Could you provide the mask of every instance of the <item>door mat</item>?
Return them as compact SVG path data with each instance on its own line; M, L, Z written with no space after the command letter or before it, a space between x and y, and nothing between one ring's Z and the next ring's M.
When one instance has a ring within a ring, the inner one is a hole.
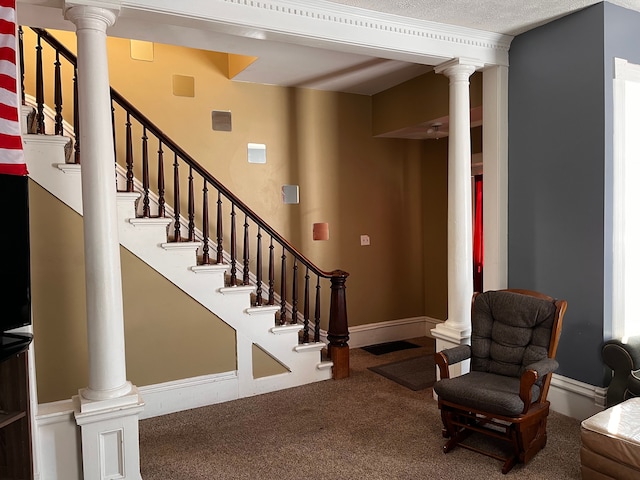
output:
M397 351L407 349L414 348L418 348L421 346L410 342L402 340L403 341L395 341L362 347L361 348L366 351L372 354L376 355L380 355Z
M417 391L430 387L436 382L436 376L434 354L424 355L377 366L369 367L368 369L412 390Z

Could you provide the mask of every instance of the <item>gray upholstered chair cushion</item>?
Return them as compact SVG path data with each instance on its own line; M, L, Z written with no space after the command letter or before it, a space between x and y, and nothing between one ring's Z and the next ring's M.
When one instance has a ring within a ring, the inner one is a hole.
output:
M546 300L508 291L489 291L475 297L474 312L472 319L471 354L471 367L473 371L492 373L519 378L527 366L547 357L555 313L555 304Z
M442 399L483 411L499 415L514 416L521 414L524 408L524 403L519 396L520 378L484 372L473 371L458 377L440 380L434 384L434 391ZM532 401L536 401L540 394L540 389L537 385L533 385L532 392Z

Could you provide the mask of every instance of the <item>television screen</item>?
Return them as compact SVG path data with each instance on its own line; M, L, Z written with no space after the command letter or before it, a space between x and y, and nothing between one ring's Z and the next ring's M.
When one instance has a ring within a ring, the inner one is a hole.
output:
M3 285L0 289L0 332L31 324L30 273L29 222L28 193L28 177L22 176L0 174L0 203L3 209L3 232L0 236L0 262L3 279Z

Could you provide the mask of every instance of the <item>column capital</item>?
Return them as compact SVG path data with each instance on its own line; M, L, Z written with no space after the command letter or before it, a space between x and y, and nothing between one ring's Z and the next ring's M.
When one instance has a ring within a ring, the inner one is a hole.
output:
M478 69L484 67L484 63L476 59L462 58L455 58L446 62L445 62L434 67L434 73L443 74L449 77L460 74L465 75L468 77Z
M106 1L92 0L64 0L64 18L75 24L77 28L92 28L101 30L106 32L106 28L112 26L119 15L121 8L121 0L110 0Z

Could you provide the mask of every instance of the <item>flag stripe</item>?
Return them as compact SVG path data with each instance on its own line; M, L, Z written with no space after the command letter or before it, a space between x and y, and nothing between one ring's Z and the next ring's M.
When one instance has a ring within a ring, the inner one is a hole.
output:
M17 80L18 74L16 62L17 41L16 34L15 12L16 0L0 0L0 174L27 175L28 173L25 161L19 119L19 101L17 91Z
M9 120L17 123L19 119L17 109L13 107L0 103L0 119Z
M15 78L10 77L6 75L0 74L0 88L7 90L13 93L17 93L17 83Z

